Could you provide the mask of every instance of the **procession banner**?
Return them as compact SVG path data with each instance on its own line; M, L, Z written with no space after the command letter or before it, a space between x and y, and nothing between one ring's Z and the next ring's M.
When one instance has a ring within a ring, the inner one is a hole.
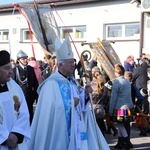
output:
M113 66L116 66L114 65L120 63L121 64L120 58L119 57L116 52L112 46L109 41L103 40L102 41L102 42L99 40L98 41L99 43L100 41L103 46L108 58L110 59Z
M111 63L102 47L100 46L98 42L96 43L89 43L89 45L93 53L96 55L99 62L101 66L106 73L110 79L110 80L114 80L115 79L114 68L114 67Z
M32 30L32 31L34 34L34 35L44 51L48 51L51 55L55 50L55 45L54 47L55 41L55 39L58 38L61 40L60 33L58 26L56 21L52 10L51 9L50 5L44 4L24 4L20 4L19 7L28 20L31 26Z

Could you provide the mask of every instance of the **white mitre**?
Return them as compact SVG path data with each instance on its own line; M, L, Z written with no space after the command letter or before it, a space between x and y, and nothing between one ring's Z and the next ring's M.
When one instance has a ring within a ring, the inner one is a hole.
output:
M73 54L70 41L69 38L69 36L67 35L64 42L62 44L58 38L55 40L55 44L56 56L57 61L70 59L74 58L73 55Z

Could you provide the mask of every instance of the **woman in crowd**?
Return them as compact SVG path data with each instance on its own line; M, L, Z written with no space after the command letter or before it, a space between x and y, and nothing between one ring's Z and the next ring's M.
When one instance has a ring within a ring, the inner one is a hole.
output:
M104 109L105 102L104 95L104 85L105 81L104 78L101 73L99 67L96 66L92 68L92 78L91 85L93 90L92 95L92 99L95 111L96 118L97 123L100 129L103 134L103 136L106 130L105 124L104 121L105 114ZM99 109L100 110L98 115L96 112L99 110L96 109Z
M116 123L117 121L118 131L118 142L115 148L125 148L125 150L131 150L129 149L134 147L133 146L130 141L129 137L128 132L130 129L130 125L131 109L133 108L133 104L131 94L131 87L130 82L126 79L124 77L124 73L125 71L123 66L119 64L118 63L115 67L115 72L116 78L113 83L111 97L110 101L109 114L110 116L114 116Z
M34 57L30 57L29 60L28 65L29 65L34 68L35 74L37 78L38 82L39 83L40 83L41 75L41 71L39 67L39 65L35 58Z

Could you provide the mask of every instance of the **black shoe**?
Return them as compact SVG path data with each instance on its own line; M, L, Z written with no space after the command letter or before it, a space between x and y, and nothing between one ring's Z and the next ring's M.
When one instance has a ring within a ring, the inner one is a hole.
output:
M125 147L125 150L130 150L130 146L129 145L125 145L124 149Z
M133 145L130 140L129 143L130 148L133 148Z
M123 149L124 147L124 145L122 144L117 143L114 147L116 149Z
M113 147L116 149L123 149L124 147L124 138L122 137L118 137L118 143Z
M147 133L140 133L139 136L147 136Z
M125 142L124 140L125 144L124 146L125 150L131 150L129 149L133 148L133 144L130 142L130 138L129 137L125 137L127 138L124 138Z
M150 133L150 129L149 130L148 128L147 133Z

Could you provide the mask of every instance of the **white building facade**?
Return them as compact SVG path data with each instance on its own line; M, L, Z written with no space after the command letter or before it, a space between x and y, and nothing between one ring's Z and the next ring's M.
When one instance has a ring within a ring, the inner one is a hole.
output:
M82 42L90 43L97 42L98 37L101 41L106 40L111 41L111 45L115 50L120 58L122 63L124 62L128 55L132 55L136 58L139 58L140 53L141 39L141 9L130 3L130 0L102 0L97 1L93 0L83 1L81 0L78 2L74 0L64 1L55 4L55 8L57 12L53 10L56 20L61 32L62 37L65 37L66 29L68 30L73 40L76 47L76 49L72 46L74 51L75 56L77 60L79 59L76 51L77 50L80 55L83 50L91 50L89 45L80 46ZM9 8L6 7L5 10L1 9L0 14L0 49L5 49L11 52L12 58L16 59L16 54L20 49L26 52L29 56L29 57L33 56L32 46L31 41L29 35L29 30L27 22L23 15L18 12L17 10L13 11L13 7ZM37 60L43 60L44 53L41 47L34 37L33 44L35 56ZM146 47L142 47L142 52L149 53L149 47L150 47L148 42L143 42L145 46ZM148 27L144 36L148 36L149 32L150 32ZM146 41L146 38L143 39Z

